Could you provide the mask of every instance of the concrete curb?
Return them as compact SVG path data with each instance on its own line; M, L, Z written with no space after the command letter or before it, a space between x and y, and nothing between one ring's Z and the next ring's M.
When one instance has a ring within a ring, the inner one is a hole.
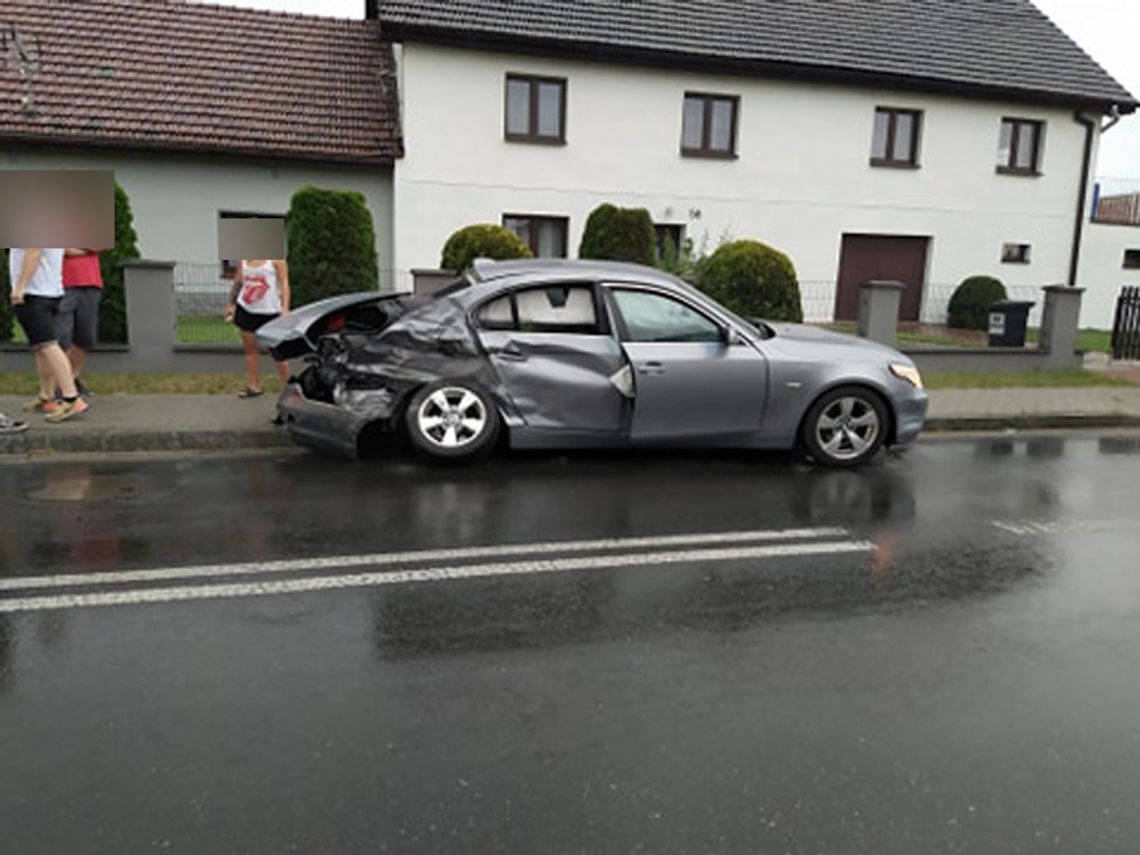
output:
M275 429L253 430L194 430L160 431L118 430L53 432L41 430L0 438L0 457L42 454L75 454L141 452L260 450L297 447L284 432ZM935 418L928 420L922 435L945 433L985 433L990 432L1074 429L1140 428L1140 417L1124 415L1055 415L975 416Z
M187 451L202 451L285 448L295 447L293 442L282 432L275 430L212 430L138 431L108 431L53 433L46 431L31 431L13 436L0 437L0 456L45 453L67 454L72 453Z
M1028 414L1005 416L974 416L931 418L927 420L923 433L997 432L1012 430L1045 430L1115 428L1140 428L1140 417L1120 414L1087 415L1081 414Z

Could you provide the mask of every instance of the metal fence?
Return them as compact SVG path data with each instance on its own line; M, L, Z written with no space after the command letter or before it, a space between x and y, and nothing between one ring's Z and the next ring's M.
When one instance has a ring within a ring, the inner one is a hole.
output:
M938 326L945 326L948 322L948 310L950 301L959 284L930 283L924 287L922 307L920 319L923 324ZM1028 323L1030 328L1040 328L1044 303L1044 294L1039 286L1016 286L1006 285L1007 296L1009 300L1027 301L1035 304L1030 311Z
M240 335L235 326L223 319L233 281L224 277L220 263L177 262L174 271L175 304L177 320L176 343L183 345L241 345ZM411 291L413 282L410 271L389 269L379 271L379 284L381 292L400 291Z
M1115 315L1111 341L1113 360L1140 360L1140 287L1126 287L1122 291L1118 299Z

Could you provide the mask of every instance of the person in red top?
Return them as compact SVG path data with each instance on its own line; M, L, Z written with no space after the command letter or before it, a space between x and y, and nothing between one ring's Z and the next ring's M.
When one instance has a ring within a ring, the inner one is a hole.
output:
M78 391L83 395L91 394L80 379L88 351L96 344L98 324L98 310L104 284L101 273L99 251L94 249L66 249L63 264L63 276L64 294L58 311L56 333L60 347L64 349L71 363Z

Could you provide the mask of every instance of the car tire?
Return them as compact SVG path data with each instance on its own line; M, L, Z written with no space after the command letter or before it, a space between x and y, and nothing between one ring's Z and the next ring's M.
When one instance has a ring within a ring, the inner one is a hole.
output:
M819 464L832 467L852 467L865 463L875 455L886 439L890 424L887 406L878 394L864 387L850 386L836 388L826 393L813 404L805 417L801 433L801 440L810 456Z
M495 445L501 424L498 408L490 395L477 385L466 380L436 382L424 387L412 396L405 411L405 426L408 439L417 453L428 458L444 461L474 460L488 453Z

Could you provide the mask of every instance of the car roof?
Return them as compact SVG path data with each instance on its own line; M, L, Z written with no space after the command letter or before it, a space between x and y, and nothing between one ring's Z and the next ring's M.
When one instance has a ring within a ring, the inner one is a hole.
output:
M478 284L495 282L506 279L541 279L547 277L580 277L596 280L610 279L620 281L632 280L653 284L675 286L679 283L674 277L654 268L636 264L605 260L548 259L544 258L497 261L480 258L472 264L473 282Z

